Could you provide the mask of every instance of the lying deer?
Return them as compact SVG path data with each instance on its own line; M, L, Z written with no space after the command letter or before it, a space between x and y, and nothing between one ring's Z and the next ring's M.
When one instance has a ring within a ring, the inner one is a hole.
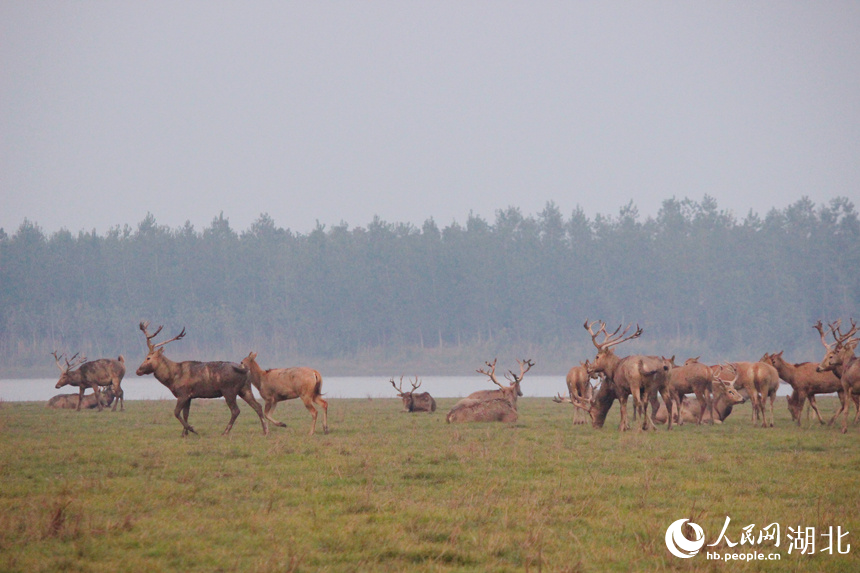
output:
M416 375L415 382L409 381L412 387L411 391L405 392L402 390L403 380L403 376L400 377L400 386L395 385L394 379L390 378L390 383L395 389L402 400L404 408L403 412L426 412L431 413L436 411L436 400L427 392L418 393L414 392L421 386L421 383Z
M265 404L264 411L265 418L281 428L287 425L270 417L279 401L300 398L312 417L310 435L314 434L318 413L315 404L323 409L323 433L328 434L327 413L328 402L322 398L321 388L322 384L322 378L320 373L312 368L304 367L297 367L263 370L256 361L257 353L252 352L242 360L241 365L248 370L251 383L257 388Z
M162 325L152 334L148 333L148 322L141 322L139 326L146 339L148 353L136 372L139 377L150 373L174 394L177 399L174 414L183 427L182 437L187 436L189 432L197 433L188 422L191 400L197 398L224 398L231 412L231 417L223 433L228 434L240 412L236 397L240 397L254 409L260 419L264 435L268 435L268 426L261 407L254 397L247 369L236 363L219 361L213 362L203 362L193 361L173 362L164 355L164 346L185 336L185 328L174 338L153 345L152 340L162 329Z
M82 408L91 409L99 408L99 403L104 407L109 407L114 401L114 396L112 387L108 386L98 394L94 393L86 394L81 402L79 394L62 394L54 396L47 402L46 407L54 409L79 409L79 404Z
M476 422L487 422L498 421L512 423L518 419L517 404L517 397L522 395L520 384L525 374L535 364L530 360L517 361L520 366L520 374L516 375L510 370L511 379L506 377L512 384L506 386L501 384L495 376L496 361L485 363L490 370L478 369L477 372L487 375L493 383L499 386L499 390L485 390L474 392L454 405L446 418L447 423Z

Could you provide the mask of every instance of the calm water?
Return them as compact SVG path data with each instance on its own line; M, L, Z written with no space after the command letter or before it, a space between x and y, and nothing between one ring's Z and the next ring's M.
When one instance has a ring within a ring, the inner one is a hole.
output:
M386 377L324 377L323 390L326 398L392 398L397 396ZM76 392L75 388L67 387L55 389L56 379L0 380L0 401L45 401L58 394ZM419 391L427 391L437 398L465 396L476 390L493 388L492 383L482 376L429 376L421 378L422 384ZM131 375L123 380L122 385L126 400L148 400L173 399L172 394L152 376L138 377ZM566 391L564 376L527 376L521 386L525 397L549 397ZM777 394L783 396L790 394L791 388L782 383ZM408 383L404 379L404 385L408 387Z

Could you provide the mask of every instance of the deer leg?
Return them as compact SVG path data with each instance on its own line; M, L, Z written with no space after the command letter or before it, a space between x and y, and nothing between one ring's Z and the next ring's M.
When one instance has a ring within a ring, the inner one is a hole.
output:
M84 395L85 389L86 389L84 385L79 386L79 398L76 410L79 411L81 410L81 406L83 402Z
M179 420L183 427L182 437L187 436L189 432L197 434L193 427L188 422L188 418L190 410L191 398L178 398L174 413L175 417Z
M222 433L222 435L226 435L230 432L235 421L240 413L240 410L236 402L236 395L228 394L224 394L225 400L231 413L231 417L225 429Z
M308 435L313 435L315 432L315 428L318 414L316 409L313 405L313 400L310 396L303 395L301 398L306 408L312 416L312 422L311 429Z
M817 407L816 399L814 394L809 394L809 401L810 407L814 412L818 420L821 425L825 424L824 420L823 420Z
M240 397L252 407L260 419L264 435L268 435L268 425L264 416L263 408L255 399L250 386L242 388L239 393Z
M857 422L860 418L860 395L856 395L852 394L852 399L855 405L856 411L855 416L853 422L855 425ZM846 408L848 408L848 404L846 402Z
M627 405L628 395L624 395L623 397L619 397L620 407L620 415L621 419L619 429L621 431L625 431L629 429L629 426L627 422Z
M271 415L275 409L277 404L277 397L271 397L265 400L264 413L265 418L274 424L279 427L288 427L285 423L275 420Z
M327 420L327 414L328 402L323 399L321 395L316 395L314 398L314 402L319 405L322 409L323 413L323 426L324 434L328 434L329 430Z

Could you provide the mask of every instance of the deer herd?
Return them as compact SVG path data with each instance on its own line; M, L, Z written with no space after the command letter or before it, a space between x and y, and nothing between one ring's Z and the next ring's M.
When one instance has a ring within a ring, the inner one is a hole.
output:
M642 355L617 356L614 347L642 336L643 330L617 327L611 334L603 320L583 323L597 352L595 357L571 368L566 377L567 392L552 399L556 402L574 405L574 424L584 424L589 417L594 428L602 427L615 400L620 404L620 431L631 429L627 408L628 398L633 397L633 418L642 430L655 429L657 425L720 423L731 413L733 406L749 400L752 405L752 424L774 427L774 401L781 380L793 387L787 403L793 420L800 425L806 401L820 423L825 423L818 409L815 395L836 393L841 407L827 423L832 424L841 416L841 433L846 433L851 402L855 405L854 423L860 418L860 360L854 353L860 339L857 325L852 318L850 327L843 332L840 320L824 326L820 320L814 326L826 351L820 363L791 364L783 358L783 352L764 355L759 361L706 365L691 357L679 366L673 357ZM196 398L223 398L232 414L223 434L228 434L240 412L236 398L241 398L258 414L264 435L269 433L268 422L281 427L287 426L271 417L278 402L300 398L312 417L310 433L314 435L319 409L323 412L323 432L328 433L327 402L322 396L322 378L318 370L302 367L263 370L256 361L257 354L252 352L240 362L171 361L164 354L164 346L185 337L185 329L172 338L155 344L153 340L162 330L161 325L150 335L148 321L139 324L149 352L135 373L139 376L151 374L177 397L174 415L183 427L182 436L196 432L188 422L191 401ZM76 354L70 358L52 352L61 375L55 387L76 386L80 392L55 396L47 403L50 408L83 409L124 406L121 382L125 373L125 358L89 360ZM517 422L517 397L522 396L521 383L535 362L526 359L518 361L519 373L509 370L504 384L496 377L496 359L477 370L499 388L475 392L457 402L445 416L448 423L479 422ZM403 402L403 412L436 412L436 400L427 392L417 392L422 382L409 380L412 389L404 392L402 375L398 386L392 377L390 382ZM256 388L265 406L256 401L252 387Z

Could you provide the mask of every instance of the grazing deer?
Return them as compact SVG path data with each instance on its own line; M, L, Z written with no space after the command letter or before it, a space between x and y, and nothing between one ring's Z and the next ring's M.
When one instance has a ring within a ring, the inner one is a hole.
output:
M618 430L624 431L630 428L627 413L627 399L632 393L635 410L643 418L642 429L657 429L651 417L646 414L650 396L656 392L660 393L666 403L668 409L672 409L672 401L667 389L666 382L670 364L666 359L652 356L634 355L620 358L614 354L612 347L640 336L643 331L638 325L636 331L631 336L626 336L630 326L620 333L621 325L611 334L606 333L606 324L601 321L600 329L595 333L592 328L598 321L590 323L586 320L584 327L589 333L598 352L596 357L590 364L589 373L601 372L615 384L621 406L621 422ZM602 342L598 342L597 338L601 333L605 336ZM671 430L671 416L669 427Z
M558 396L552 400L562 403L566 402L570 403L578 409L584 410L590 417L592 422L592 427L598 429L603 427L608 413L616 399L620 400L620 395L611 379L603 376L601 381L593 393L591 397L580 397L575 395L566 397Z
M510 370L511 379L506 377L512 384L506 386L501 384L495 376L496 359L492 363L486 362L490 370L478 369L477 372L487 375L499 388L499 390L484 390L474 392L454 405L446 417L447 423L474 422L485 422L498 421L512 423L518 419L517 404L517 397L522 395L520 384L525 374L535 363L530 360L517 361L520 366L520 374L516 375Z
M566 385L571 399L575 396L581 399L591 399L593 395L594 390L590 380L597 377L597 373L591 375L588 371L589 363L587 359L579 365L571 368L567 374L566 379ZM574 408L574 425L585 424L584 412L579 408Z
M855 349L860 342L860 338L853 336L858 332L858 327L852 317L851 327L847 333L841 333L840 321L830 324L830 330L834 338L834 343L830 344L826 342L820 320L815 326L821 334L821 340L826 350L825 356L816 369L820 372L830 370L839 376L846 399L839 413L843 415L841 433L847 433L847 421L849 410L849 402L846 397L856 394L860 394L860 360L854 353Z
M400 386L395 385L394 379L390 378L390 383L396 390L398 395L402 400L404 408L403 412L424 412L433 413L436 409L436 400L427 392L420 393L414 392L420 387L421 383L416 375L415 382L409 381L412 387L411 391L405 392L402 390L403 380L403 376L400 377Z
M242 360L241 365L248 370L251 383L256 387L264 401L264 414L267 419L279 427L286 427L286 424L273 419L271 415L279 401L300 398L312 417L312 423L309 435L314 435L318 413L315 404L321 407L323 412L323 433L328 434L327 413L328 402L322 398L321 388L322 384L322 378L320 373L312 368L304 367L297 367L263 370L256 361L257 353L252 352Z
M807 399L818 420L821 424L825 423L818 409L815 398L815 394L822 394L837 393L841 404L840 410L829 420L828 424L832 424L845 404L846 397L843 391L841 380L831 371L818 372L817 368L818 364L809 362L790 364L783 359L783 351L773 354L765 354L760 361L771 364L777 371L780 378L793 388L792 399L789 403L789 409L798 426L802 425L800 413Z
M54 396L47 402L46 407L54 409L73 409L77 410L79 405L87 409L94 409L98 407L100 402L103 407L109 407L114 400L114 396L112 386L108 386L98 394L94 393L86 394L81 402L79 394L62 394Z
M100 386L112 386L114 395L117 399L113 406L112 411L116 410L117 402L122 404L121 411L124 407L123 392L121 388L121 382L125 374L125 365L124 358L121 354L116 360L110 359L100 359L88 362L85 357L80 357L77 353L70 359L65 359L65 366L60 365L60 360L64 355L58 356L56 350L52 354L61 373L60 379L54 387L58 389L67 385L79 387L79 405L83 403L84 391L90 387L96 395L100 392ZM101 412L102 402L97 400L96 405Z
M191 400L197 398L224 398L231 413L231 417L222 435L228 434L240 412L236 399L240 397L254 409L260 419L264 435L268 435L268 426L261 407L254 397L247 369L236 363L219 361L211 362L188 361L174 362L164 356L164 346L185 336L185 328L176 336L171 339L155 344L151 340L161 332L163 326L159 326L153 334L148 333L148 322L141 322L139 326L146 339L148 354L135 373L139 376L152 373L178 399L173 413L183 427L182 437L187 436L189 432L197 433L188 422Z

